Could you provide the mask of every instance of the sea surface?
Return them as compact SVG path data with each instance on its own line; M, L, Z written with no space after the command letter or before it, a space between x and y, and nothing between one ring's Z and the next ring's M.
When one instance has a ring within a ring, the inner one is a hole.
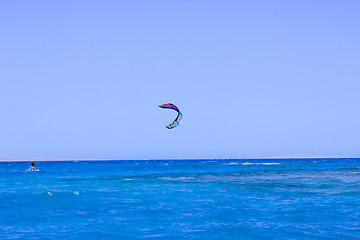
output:
M296 159L220 160L210 160L80 161L50 162L36 162L35 167L40 171L26 171L30 166L30 162L0 162L0 239L141 239L284 239L360 239L360 159Z

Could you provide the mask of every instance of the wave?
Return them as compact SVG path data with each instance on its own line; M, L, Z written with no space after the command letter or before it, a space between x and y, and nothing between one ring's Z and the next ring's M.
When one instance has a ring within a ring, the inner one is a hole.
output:
M174 181L181 180L193 180L196 178L192 177L160 177L157 179L162 180L176 180Z
M224 164L229 166L236 165L245 165L243 166L251 165L280 165L280 163L266 163L268 162L260 163L255 163L245 162L241 163L235 162L230 162L232 163Z

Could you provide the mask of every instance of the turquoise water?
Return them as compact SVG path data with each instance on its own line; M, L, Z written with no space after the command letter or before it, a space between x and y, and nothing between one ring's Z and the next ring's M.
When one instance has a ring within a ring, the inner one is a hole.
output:
M31 162L0 162L0 239L135 239L139 238L160 239L348 239L357 239L360 235L360 159L274 159L270 160L213 160L135 161L35 162L39 172L27 172Z

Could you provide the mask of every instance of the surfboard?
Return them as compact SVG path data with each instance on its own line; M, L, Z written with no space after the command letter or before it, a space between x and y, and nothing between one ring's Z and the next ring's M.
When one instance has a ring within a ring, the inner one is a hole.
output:
M30 169L25 170L28 171L39 171L39 169L34 170Z

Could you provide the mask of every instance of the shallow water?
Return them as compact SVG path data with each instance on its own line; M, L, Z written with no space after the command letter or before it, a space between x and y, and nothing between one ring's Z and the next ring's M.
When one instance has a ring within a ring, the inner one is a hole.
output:
M154 161L121 161L37 162L35 167L41 171L35 172L25 171L30 167L30 162L0 162L0 239L134 239L139 238L162 239L348 239L356 239L360 234L360 159L273 159L271 160L198 160Z

